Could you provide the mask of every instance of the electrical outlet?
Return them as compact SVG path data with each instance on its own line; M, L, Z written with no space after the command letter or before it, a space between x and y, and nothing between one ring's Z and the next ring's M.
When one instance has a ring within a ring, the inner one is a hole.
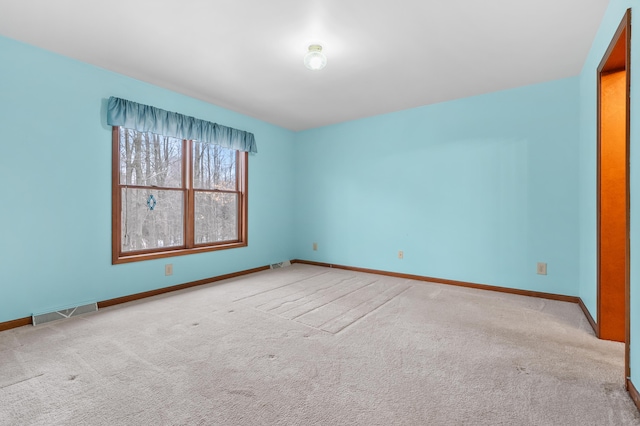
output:
M542 262L538 262L537 265L537 274L542 275L547 275L547 263Z
M318 245L315 241L313 244L313 251L317 251L318 249Z
M403 251L401 250L399 251L398 252L398 259L403 259L404 255Z
M165 267L165 276L169 276L173 274L173 265L171 264L166 264Z

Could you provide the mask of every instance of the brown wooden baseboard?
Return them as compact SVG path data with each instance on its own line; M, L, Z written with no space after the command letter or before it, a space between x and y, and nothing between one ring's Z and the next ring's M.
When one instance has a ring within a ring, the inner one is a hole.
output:
M102 301L97 303L99 309L115 305L145 298L197 286L208 284L219 281L266 270L270 268L268 265L255 268L236 272L186 283L163 288ZM23 326L32 324L32 317L28 317L0 323L0 331L3 331Z
M0 331L3 331L23 326L32 324L32 318L30 317L24 317L26 318L22 318L0 323Z
M635 404L638 409L640 410L640 394L632 382L630 378L626 378L626 386L631 398Z
M103 301L97 303L99 309L141 299L166 293L203 285L219 281L266 270L270 268L268 265L255 268L236 272L186 283L158 289L139 293Z
M581 300L579 297L562 295L557 294L516 289L489 285L466 282L410 274L409 274L370 269L317 262L297 259L293 259L290 263L298 263L319 266L342 269L375 274L415 280L478 289L535 297L566 302L577 303Z
M290 263L297 263L348 270L429 282L508 293L513 294L577 303L583 311L588 321L597 333L597 325L582 300L578 297L516 289L473 283L430 277L371 269L346 266L298 259L294 259ZM97 303L99 309L166 293L237 277L269 269L269 265L204 279L154 290L102 301ZM10 321L0 323L0 331L6 330L32 324L31 316Z
M578 303L579 307L580 307L591 326L596 336L599 336L599 333L598 326L594 319L581 298L579 298Z

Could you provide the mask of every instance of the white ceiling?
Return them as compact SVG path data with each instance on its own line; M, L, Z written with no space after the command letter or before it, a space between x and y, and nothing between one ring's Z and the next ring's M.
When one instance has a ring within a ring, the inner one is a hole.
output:
M179 0L0 0L0 34L142 80L293 130L299 130L571 76L579 74L609 0ZM323 71L308 71L303 64L303 57L310 43L320 41L329 60Z

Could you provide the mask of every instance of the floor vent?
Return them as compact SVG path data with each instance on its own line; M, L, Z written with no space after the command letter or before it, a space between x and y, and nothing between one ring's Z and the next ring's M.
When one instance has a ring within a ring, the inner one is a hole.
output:
M276 269L288 266L292 265L291 264L289 260L287 260L279 263L271 264L270 267L272 269Z
M88 304L66 309L52 312L34 315L32 317L32 322L34 326L49 322L80 315L85 313L94 312L98 310L97 304L95 303Z

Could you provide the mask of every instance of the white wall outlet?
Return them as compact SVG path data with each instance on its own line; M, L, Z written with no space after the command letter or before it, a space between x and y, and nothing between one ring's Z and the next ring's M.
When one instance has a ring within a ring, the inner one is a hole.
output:
M537 265L537 274L542 275L547 275L547 263L542 262L538 262Z
M401 250L399 251L398 252L398 259L402 259L404 258L404 254L402 250Z
M165 276L171 276L173 273L173 265L171 264L166 264L165 267Z
M313 244L313 251L317 251L318 249L318 245L315 241Z

